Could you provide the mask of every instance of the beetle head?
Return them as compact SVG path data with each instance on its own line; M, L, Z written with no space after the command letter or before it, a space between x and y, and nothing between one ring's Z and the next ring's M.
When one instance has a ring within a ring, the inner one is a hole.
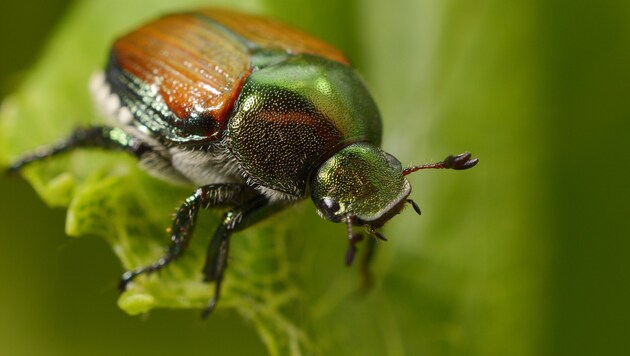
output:
M346 221L349 243L345 261L348 266L352 263L357 249L355 244L363 239L363 234L353 233L353 225L367 226L369 233L383 240L387 240L377 229L402 210L405 203L411 204L418 215L421 209L408 197L411 191L411 187L405 176L422 169L444 169L465 170L473 167L478 163L478 159L472 159L470 153L463 153L455 156L450 155L440 162L403 168L397 159L374 145L366 142L352 144L335 153L322 164L310 178L311 195L320 216L334 222Z
M346 221L350 224L369 226L371 231L381 226L392 217L401 211L411 190L411 186L403 174L402 164L394 157L371 144L362 142L350 145L344 148L325 161L315 172L311 179L311 196L318 209L320 216L334 222Z

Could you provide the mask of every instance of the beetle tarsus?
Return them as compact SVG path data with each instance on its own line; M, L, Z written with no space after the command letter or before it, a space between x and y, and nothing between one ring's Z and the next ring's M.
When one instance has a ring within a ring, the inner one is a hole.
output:
M125 291L130 283L138 276L142 274L149 274L160 270L165 267L176 258L180 255L175 255L169 250L166 255L161 258L156 262L150 265L136 268L130 271L125 272L121 277L121 280L119 281L118 288L121 293Z
M361 278L360 291L366 292L372 288L373 282L373 276L372 271L370 267L375 255L377 241L372 238L366 241L367 244L366 251L360 265L360 272Z
M257 194L256 196L240 206L227 212L224 216L222 222L216 230L208 247L205 265L202 271L204 276L204 282L215 282L215 288L214 295L210 300L201 315L203 319L207 318L214 309L220 298L222 283L227 266L229 249L229 240L232 233L248 226L256 222L266 214L259 214L261 210L266 209L271 213L278 209L279 205L271 205L266 197Z
M17 174L26 163L22 160L20 160L5 168L5 174L10 175L8 176L13 176L17 175Z
M210 299L201 314L201 317L204 321L212 313L220 297L222 283L224 275L225 270L227 266L227 260L229 248L229 235L222 238L219 249L219 253L214 264L217 266L213 279L215 282L215 288L213 297ZM207 274L203 281L209 282Z
M349 244L345 257L344 261L346 266L351 266L354 260L357 250L356 244L363 240L363 235L359 233L354 233L353 229L354 217L350 215L346 216L347 231Z
M135 277L144 272L137 270L131 270L133 271L128 271L123 274L118 284L118 289L120 293L126 291L128 285Z
M185 253L189 244L195 225L198 212L200 208L210 208L223 205L235 205L240 204L254 194L258 194L252 190L238 184L214 184L200 187L196 189L194 193L184 201L175 214L170 230L171 234L171 243L166 254L158 260L152 264L136 268L123 274L119 283L119 289L121 292L125 291L129 283L139 275L155 272L160 270Z
M176 213L170 229L171 235L171 243L166 254L158 260L152 264L136 268L123 274L119 283L119 289L121 292L126 290L128 284L139 275L155 272L160 270L179 257L186 251L193 231L200 206L206 202L204 198L208 195L203 193L223 186L216 185L210 185L199 188L181 205Z
M363 234L358 233L356 234L353 233L349 240L349 244L345 257L345 265L349 267L353 264L354 259L358 250L356 246L357 243L363 240Z
M229 247L229 234L220 237L218 256L216 256L216 261L211 261L217 267L211 279L215 281L215 288L213 297L208 302L201 314L202 321L210 316L214 309L220 297L221 292L221 288L225 270L227 267L227 262ZM206 273L203 281L210 282L209 277ZM216 233L214 239L216 237Z
M355 245L356 244L350 243L346 252L346 254L344 260L345 265L349 267L351 266L354 260L354 258L356 254L357 249Z
M213 311L218 300L218 296L217 298L216 293L215 291L215 296L209 301L207 305L203 310L201 314L201 319L204 320L208 318L211 314Z

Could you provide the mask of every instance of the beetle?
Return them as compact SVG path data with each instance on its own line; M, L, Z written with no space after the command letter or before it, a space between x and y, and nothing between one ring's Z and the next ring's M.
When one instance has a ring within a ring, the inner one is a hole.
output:
M382 129L379 111L363 81L340 51L319 39L270 19L219 9L203 9L167 15L142 26L117 39L112 46L105 70L91 78L90 90L108 122L104 125L79 127L64 140L25 155L8 168L15 173L30 163L78 148L96 148L125 151L135 156L149 173L159 178L197 186L177 210L170 231L170 245L164 256L152 264L123 273L119 286L122 291L137 276L160 270L182 255L189 244L199 209L227 208L211 240L203 270L204 282L215 282L214 294L202 314L207 317L217 303L226 266L231 235L310 195L319 215L329 221L346 223L349 245L345 258L346 265L352 264L362 234L353 230L363 226L372 237L386 240L379 229L409 203L419 215L419 206L409 198L411 187L405 176L420 169L439 168L462 170L475 166L479 162L468 153L448 157L441 162L404 168L397 159L380 148Z

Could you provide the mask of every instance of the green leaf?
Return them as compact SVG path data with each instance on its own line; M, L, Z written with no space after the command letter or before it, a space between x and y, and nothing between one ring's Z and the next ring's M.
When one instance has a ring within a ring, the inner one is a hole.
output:
M384 148L405 162L428 162L468 149L481 158L480 166L469 172L436 172L412 176L413 196L421 204L424 214L420 219L408 211L390 222L385 231L391 242L378 245L374 287L368 294L359 293L359 271L342 266L346 245L344 227L319 220L310 202L302 203L234 236L222 299L215 314L234 309L254 326L271 354L354 354L358 355L449 354L538 354L541 274L545 268L540 227L528 223L538 218L532 202L541 194L535 178L523 179L537 168L524 133L538 130L535 108L534 58L515 44L528 38L534 5L521 4L508 12L500 2L413 1L379 2L309 1L299 5L281 1L227 1L223 4L282 18L348 50L375 94L385 121ZM91 74L101 68L114 37L161 13L198 6L202 1L115 1L95 0L79 2L67 15L19 90L3 102L0 114L0 161L5 164L37 146L62 138L76 125L100 121L85 87ZM121 153L82 151L36 164L23 170L24 176L50 206L68 206L66 230L72 236L96 235L105 239L126 269L150 263L160 257L169 238L165 231L176 208L192 191L193 187L178 187L153 179L137 168L134 160ZM212 294L212 286L201 283L201 268L209 237L217 222L217 213L203 211L188 254L158 274L138 278L117 302L129 314L144 313L156 308L202 308ZM498 33L495 28L513 20L520 24ZM514 161L513 157L522 157L517 168L501 169ZM511 125L503 126L506 115L514 119ZM514 183L528 183L527 190ZM533 257L537 262L523 268ZM513 65L523 69L513 74Z

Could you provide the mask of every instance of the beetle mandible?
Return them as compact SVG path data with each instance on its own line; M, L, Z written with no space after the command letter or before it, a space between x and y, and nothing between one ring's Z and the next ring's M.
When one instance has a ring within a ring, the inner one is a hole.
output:
M78 128L64 140L24 156L8 168L12 173L35 161L77 148L94 147L110 150L122 150L134 155L148 172L161 178L198 186L176 211L171 230L171 243L165 255L155 263L126 272L119 283L122 290L137 276L162 269L185 252L194 228L198 211L202 208L228 208L211 240L203 273L205 282L215 281L215 292L202 315L207 316L217 303L226 266L230 235L310 195L320 216L328 220L347 224L348 249L344 262L351 265L362 234L354 232L353 226L363 226L370 235L385 240L378 229L409 203L419 215L420 208L409 197L411 187L405 176L418 170L432 168L469 169L479 162L468 153L448 157L442 162L406 168L393 156L381 150L381 119L376 105L363 82L340 51L316 38L272 20L225 10L205 9L191 12L168 15L147 24L117 39L113 45L105 70L92 79L90 87L109 124Z

